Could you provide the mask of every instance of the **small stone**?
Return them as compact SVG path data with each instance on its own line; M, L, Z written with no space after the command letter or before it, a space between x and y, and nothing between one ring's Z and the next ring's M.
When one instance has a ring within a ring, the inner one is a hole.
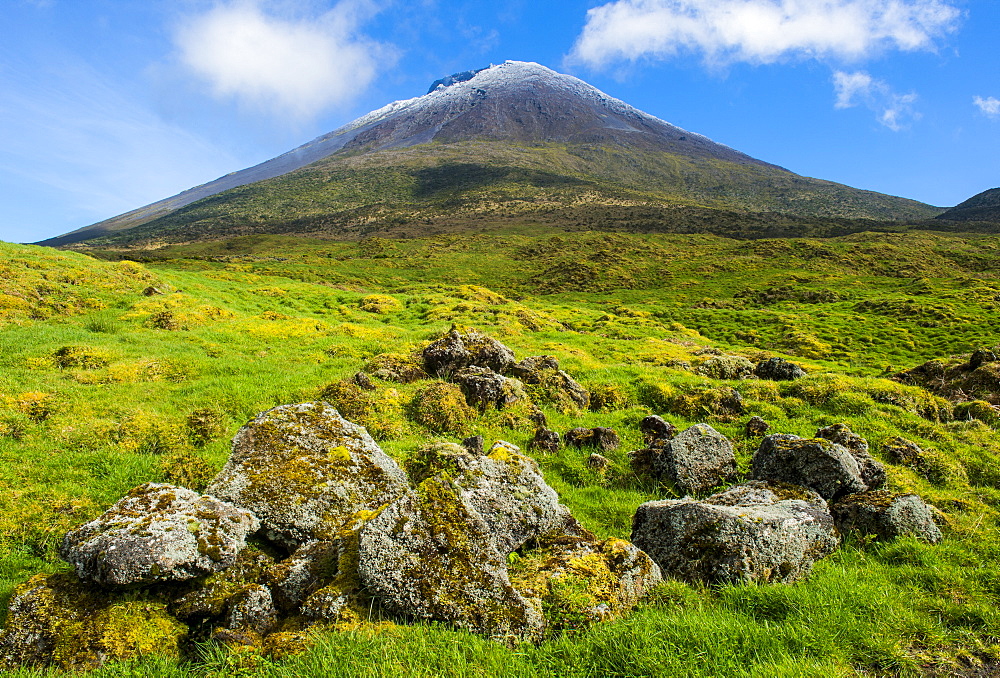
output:
M369 376L369 375L364 372L358 371L353 378L353 383L363 390L366 391L375 391L377 388Z
M533 438L529 444L529 448L535 450L548 454L554 454L558 452L560 445L560 435L556 432L542 427L537 429Z
M758 416L753 416L748 421L745 426L744 432L746 437L761 437L770 429L770 425L762 418Z
M148 286L143 290L142 294L147 297L165 294L161 290L154 286Z
M260 634L265 634L274 627L277 622L277 612L271 592L266 586L257 584L248 586L240 591L230 602L224 622L224 626L229 629L245 629L254 631Z
M993 350L981 348L974 351L971 355L969 363L969 370L976 370L984 364L998 361L1000 358Z
M599 472L605 472L610 466L611 462L608 458L596 453L592 453L586 461L586 466Z
M579 427L569 430L564 436L564 440L567 445L571 445L577 448L592 447L604 452L616 450L620 445L620 440L617 434L613 429L603 427L587 428Z
M627 454L630 468L635 475L641 478L658 478L660 474L660 458L663 453L663 447L651 447L632 451Z
M649 415L640 422L640 430L646 445L651 447L660 446L665 442L670 440L677 434L677 427L656 415Z

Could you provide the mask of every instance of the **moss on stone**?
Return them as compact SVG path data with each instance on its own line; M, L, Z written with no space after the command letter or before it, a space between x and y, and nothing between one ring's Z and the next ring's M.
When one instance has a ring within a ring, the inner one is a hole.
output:
M456 385L444 382L433 382L417 391L411 403L412 419L434 432L461 435L467 433L471 424L477 417L476 411L468 405L461 389Z

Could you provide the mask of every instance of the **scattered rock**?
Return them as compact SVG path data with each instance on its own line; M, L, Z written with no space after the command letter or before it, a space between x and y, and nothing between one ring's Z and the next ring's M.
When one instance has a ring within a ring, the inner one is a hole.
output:
M685 493L700 493L722 484L734 481L737 470L735 456L732 444L728 439L707 424L696 424L677 435L663 447L662 453L657 457L658 475L669 480Z
M537 450L544 453L550 454L554 454L558 452L560 445L560 437L558 433L543 427L536 429L535 434L529 444L529 449Z
M211 627L220 625L242 591L253 588L265 582L275 563L274 559L255 547L249 547L240 552L232 566L196 582L191 590L183 589L184 593L170 603L169 610L175 617L195 628L201 628L206 621Z
M663 452L663 447L650 447L632 451L627 454L629 465L634 474L641 478L659 478L660 461L659 460Z
M787 498L785 486L774 487L761 483L736 487L702 501L688 499L653 501L639 506L634 518L631 541L653 558L665 576L692 582L737 583L749 581L772 582L790 582L806 577L815 561L833 552L838 542L832 517L827 513L825 502L815 494L800 488L800 498Z
M857 462L846 448L823 438L803 439L786 434L774 434L764 438L753 458L750 474L750 479L784 482L811 488L829 501L852 493L868 490Z
M858 464L862 478L869 490L875 490L882 486L887 478L884 466L870 455L868 441L850 430L846 424L839 423L816 430L815 437L829 440L846 448L855 459Z
M341 539L309 541L303 544L288 558L272 567L267 574L267 583L280 610L288 612L298 609L308 597L327 584L337 572L341 551Z
M777 357L772 357L757 364L753 371L756 376L762 379L780 381L795 380L806 376L806 371L799 366L784 359Z
M861 536L872 535L881 540L890 540L900 536L913 536L926 542L937 543L942 537L941 531L935 523L931 509L917 494L896 494L883 490L849 495L831 505L831 511L840 532L853 532Z
M965 470L957 460L949 459L932 449L925 450L913 442L901 437L894 437L883 444L882 453L892 461L909 468L928 481L938 484L942 484L954 479L964 479L966 475Z
M245 587L231 600L223 623L224 628L233 630L238 629L248 630L264 635L276 625L278 614L270 589L260 584Z
M616 432L612 429L603 427L587 428L579 427L566 432L563 437L566 444L577 448L592 447L604 452L612 451L620 447L620 440Z
M735 355L722 355L710 357L696 368L696 372L701 375L720 380L741 380L750 377L754 371L754 365L746 357Z
M646 445L651 447L662 446L663 443L672 439L677 434L677 427L671 423L667 422L657 415L648 415L640 423L640 430Z
M100 517L68 533L60 546L60 556L72 565L80 579L108 587L144 585L168 581L184 581L230 567L246 544L246 537L261 525L254 515L229 503L182 488L163 484L147 483L134 489Z
M463 335L455 326L442 338L428 345L421 353L425 370L430 374L447 378L463 368L472 366L486 368L501 374L508 372L516 360L513 351L501 343L475 330L467 330Z
M744 429L744 433L746 437L761 437L770 429L770 425L762 418L758 416L752 416L747 422Z
M148 286L143 290L142 294L147 297L161 295L165 294L161 290L154 286Z
M553 356L531 356L511 366L511 373L526 385L539 400L548 402L561 411L584 410L589 409L590 395L587 390L559 367L558 361Z
M502 409L516 402L526 399L522 385L516 380L505 377L487 368L477 367L467 367L459 370L452 375L452 381L460 386L469 405L484 410L490 407Z
M586 461L586 466L599 472L605 472L610 467L611 462L608 458L596 453L592 453Z
M292 549L307 541L330 538L359 511L375 510L408 491L407 478L396 462L383 452L363 428L347 421L333 408L324 403L303 403L278 407L263 413L241 428L233 440L232 452L225 466L208 487L209 493L252 511L257 515L268 538Z
M146 656L179 657L181 645L189 629L166 611L165 604L142 594L126 593L114 594L96 590L83 584L74 575L61 573L52 575L36 575L14 590L4 629L0 635L0 668L14 669L20 666L54 666L66 671L81 671L95 668L107 662L133 660Z

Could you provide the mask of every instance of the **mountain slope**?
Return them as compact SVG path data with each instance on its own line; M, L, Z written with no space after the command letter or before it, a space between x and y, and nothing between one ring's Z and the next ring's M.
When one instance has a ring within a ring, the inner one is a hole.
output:
M1000 188L993 188L980 193L941 214L937 218L942 220L961 221L989 221L1000 222Z
M58 245L101 237L108 243L214 237L251 232L309 231L353 235L374 224L382 228L415 220L446 221L486 213L535 212L581 205L687 205L747 211L773 211L806 215L885 219L916 219L932 217L940 211L922 203L802 177L665 122L609 96L582 81L533 63L510 62L444 79L422 97L395 102L277 158L134 211L42 243Z

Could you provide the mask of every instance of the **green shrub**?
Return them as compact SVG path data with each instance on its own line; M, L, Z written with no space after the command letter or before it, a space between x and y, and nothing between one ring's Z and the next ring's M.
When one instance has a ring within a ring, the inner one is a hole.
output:
M403 307L402 303L395 298L390 296L377 294L374 294L363 297L359 303L359 308L364 311L376 314L387 314L400 311Z
M633 402L632 396L625 387L617 383L599 383L586 385L590 395L589 409L594 412L622 410L632 406Z
M198 491L204 490L216 474L216 469L210 465L193 450L189 449L181 449L164 455L161 461L161 468L165 482Z
M186 420L186 424L191 442L196 446L203 446L221 437L226 433L228 419L225 413L215 408L208 407L196 410L190 413Z

